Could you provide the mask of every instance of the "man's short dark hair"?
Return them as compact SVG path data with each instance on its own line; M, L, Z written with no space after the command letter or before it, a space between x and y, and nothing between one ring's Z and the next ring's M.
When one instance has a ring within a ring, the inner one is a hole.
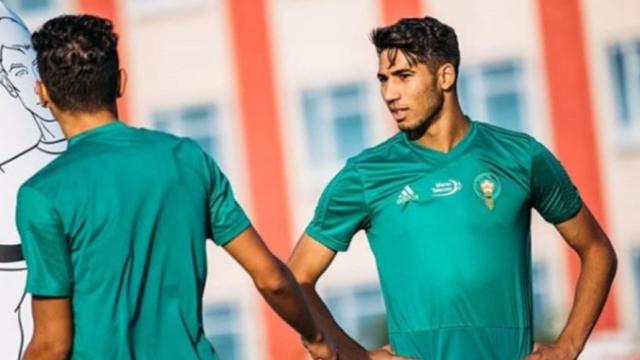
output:
M388 54L390 62L394 64L398 51L402 52L412 66L422 62L427 65L431 71L435 71L441 64L448 63L454 65L457 74L460 61L460 55L457 37L453 28L432 17L423 18L405 18L389 26L374 29L371 34L371 39L379 55L385 50L390 50Z
M51 19L32 35L32 42L36 52L40 76L53 102L62 110L88 112L107 109L112 110L116 100L119 86L119 61L117 51L118 36L113 32L113 24L110 20L88 15L65 15Z

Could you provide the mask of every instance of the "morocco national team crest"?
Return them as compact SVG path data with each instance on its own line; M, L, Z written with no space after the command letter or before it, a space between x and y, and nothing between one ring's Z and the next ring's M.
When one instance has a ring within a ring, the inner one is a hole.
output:
M477 196L484 200L485 206L490 210L494 210L496 200L499 196L501 191L501 185L499 180L497 176L492 173L487 172L479 175L475 178L473 188Z

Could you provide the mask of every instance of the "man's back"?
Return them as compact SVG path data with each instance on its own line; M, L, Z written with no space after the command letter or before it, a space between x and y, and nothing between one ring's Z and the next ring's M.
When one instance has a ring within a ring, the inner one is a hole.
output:
M212 237L218 245L225 244L249 226L249 221L234 200L228 183L210 158L192 141L155 132L130 128L118 121L86 132L71 139L67 152L23 185L19 195L18 224L24 237L33 237L24 244L27 257L38 260L29 264L28 292L44 296L72 296L74 327L73 357L81 358L154 358L216 358L214 351L204 336L201 321L201 298L206 277L205 238ZM39 233L40 229L58 228L58 234ZM62 237L67 241L55 241Z

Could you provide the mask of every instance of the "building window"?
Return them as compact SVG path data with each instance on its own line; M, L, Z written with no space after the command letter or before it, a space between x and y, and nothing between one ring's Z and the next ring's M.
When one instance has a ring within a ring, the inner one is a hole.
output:
M358 285L354 287L331 289L325 292L325 297L326 303L337 322L347 333L366 348L376 348L388 344L388 338L385 309L381 292L379 287L373 284L367 285Z
M194 9L200 8L211 3L209 0L131 0L126 2L128 9L135 13L149 15L154 15L173 12L177 10ZM220 3L216 0L215 3Z
M202 148L205 151L215 158L218 163L224 163L221 151L222 134L220 132L216 108L212 105L194 105L176 109L164 110L158 111L153 114L153 127L159 130L174 134L174 135L188 137L197 142Z
M302 97L307 144L310 162L314 165L327 165L334 164L356 154L368 145L371 131L369 124L370 115L368 110L367 93L365 84L359 83L350 83L318 89L312 89L304 91Z
M631 142L639 143L640 137L640 102L636 99L640 99L640 40L635 41L621 42L609 46L608 51L608 56L612 78L613 92L615 98L616 114L619 131L618 132L623 144Z
M640 328L640 247L632 252L632 267L634 283L635 284L636 300L637 318L638 328Z
M525 93L523 81L523 69L519 60L505 60L461 68L458 84L458 92L464 112L474 119L485 121L509 129L519 131L527 131L525 112Z
M38 12L44 12L50 10L54 4L54 0L4 0L5 4L11 9L15 11L18 15L23 14Z
M548 316L550 307L548 297L549 284L548 283L548 268L546 263L542 262L535 262L532 267L533 291L533 300L534 322L539 323L544 322Z
M551 341L555 339L555 331L553 319L553 315L550 302L549 272L547 263L543 261L539 261L532 264L533 297L533 316L535 336L537 341Z
M241 322L241 315L239 305L233 302L206 305L203 312L203 325L206 336L213 346L217 353L220 359L231 360L238 360L244 358Z

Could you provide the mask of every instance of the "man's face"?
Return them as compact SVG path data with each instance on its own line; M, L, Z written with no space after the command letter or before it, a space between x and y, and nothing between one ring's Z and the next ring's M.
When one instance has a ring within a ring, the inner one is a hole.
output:
M23 45L16 45L8 47L0 47L2 63L0 64L7 75L9 82L15 89L22 103L28 110L44 120L55 121L49 110L41 106L35 89L35 85L38 78L36 55L30 45L25 44Z
M380 82L381 95L398 126L399 130L406 132L416 130L428 124L442 109L444 101L443 93L437 84L436 77L425 64L418 62L413 66L401 51L397 51L394 59L390 59L389 52L394 50L383 50L379 57L378 78Z

